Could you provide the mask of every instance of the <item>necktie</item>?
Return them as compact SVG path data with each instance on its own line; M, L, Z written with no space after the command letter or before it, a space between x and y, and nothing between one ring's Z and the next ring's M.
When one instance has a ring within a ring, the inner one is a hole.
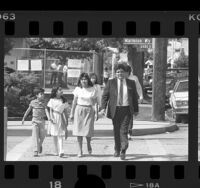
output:
M120 84L119 97L119 105L121 106L123 103L123 80L120 80Z

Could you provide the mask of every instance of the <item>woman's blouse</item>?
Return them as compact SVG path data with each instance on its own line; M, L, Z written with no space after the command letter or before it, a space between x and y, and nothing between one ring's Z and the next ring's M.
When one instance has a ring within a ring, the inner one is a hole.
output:
M76 87L74 91L73 90L74 97L75 97L79 98L77 100L77 104L80 105L84 105L88 106L90 105L94 105L95 101L97 98L97 89L96 91L95 87L90 87L86 88Z

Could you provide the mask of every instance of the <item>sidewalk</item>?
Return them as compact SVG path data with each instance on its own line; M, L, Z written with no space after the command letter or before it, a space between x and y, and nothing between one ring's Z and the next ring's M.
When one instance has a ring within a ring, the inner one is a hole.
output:
M63 145L64 149L64 156L61 158L55 155L55 149L53 143L53 137L46 137L43 144L43 152L37 157L33 157L33 153L31 145L31 136L22 143L17 146L7 154L7 161L55 161L53 162L62 161L64 162L69 161L117 161L122 162L119 157L113 157L114 148L114 142L113 137L93 137L91 142L92 150L92 155L88 155L87 148L85 137L83 143L83 157L77 157L77 141L76 137L70 137L65 140ZM147 140L142 138L138 139L133 137L133 139L129 142L129 146L126 153L126 161L187 161L187 146L181 148L180 152L169 152L158 139L154 140L149 139Z
M83 149L84 157L80 158L77 157L77 142L76 137L72 136L72 124L70 123L68 127L69 132L67 140L64 141L64 145L65 155L63 159L55 155L53 141L52 137L48 136L45 139L43 145L43 153L38 156L40 157L33 157L32 146L31 148L32 143L31 132L32 134L31 121L26 121L24 126L21 125L21 121L8 121L8 125L7 136L20 136L26 134L27 138L7 153L7 161L105 161L122 161L118 158L113 157L113 128L112 121L106 118L102 118L95 122L95 134L92 140L92 144L93 152L92 157L88 155L86 144L86 140L84 138L83 145ZM173 160L186 160L181 158L181 155L175 156L168 156L162 146L158 140L149 140L148 142L143 139L137 139L137 137L133 137L133 140L129 142L129 148L127 152L127 160L141 160L154 161L152 160L168 161L170 157ZM167 122L163 122L141 121L134 120L133 136L140 136L144 135L157 134L175 131L179 129L177 125L173 123ZM149 155L148 151L149 152L153 155ZM134 143L137 141L137 144Z
M162 122L144 121L140 121L134 120L133 123L133 136L137 136L153 134L159 134L167 132L172 132L178 130L178 126L173 122L166 121ZM8 121L7 130L7 135L10 136L23 136L21 135L31 136L32 131L31 122L32 121L25 121L25 125L21 125L21 121ZM94 135L97 136L112 136L113 134L113 127L112 122L110 119L106 118L102 118L95 122L94 131ZM69 122L68 129L69 136L72 136L72 126L73 126L71 122ZM46 120L46 126L48 122Z

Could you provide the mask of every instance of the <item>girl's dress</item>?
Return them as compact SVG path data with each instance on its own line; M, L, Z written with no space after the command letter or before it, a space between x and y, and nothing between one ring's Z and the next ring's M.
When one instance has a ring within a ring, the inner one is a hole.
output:
M67 102L63 103L61 99L51 98L48 103L47 106L53 109L53 114L55 122L54 123L50 123L50 125L47 131L48 133L49 134L53 136L65 136L68 124L68 120L67 113L68 104Z

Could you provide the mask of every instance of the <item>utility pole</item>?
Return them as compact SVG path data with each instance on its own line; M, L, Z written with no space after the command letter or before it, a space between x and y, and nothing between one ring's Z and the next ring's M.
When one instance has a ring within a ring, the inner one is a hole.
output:
M6 161L7 151L7 123L8 111L7 107L4 106L4 161Z
M43 83L43 88L45 88L45 80L46 74L45 75L46 71L47 55L47 49L44 49L44 60L43 64L44 62L43 67L43 80L44 78Z
M106 48L112 52L112 77L113 79L115 74L114 71L114 67L116 63L116 56L119 52L118 48L106 47Z
M168 40L165 38L155 38L157 39L153 39L154 60L153 69L153 87L152 106L152 120L155 121L164 121L165 119L165 108L166 88L166 79L167 59L167 48Z

